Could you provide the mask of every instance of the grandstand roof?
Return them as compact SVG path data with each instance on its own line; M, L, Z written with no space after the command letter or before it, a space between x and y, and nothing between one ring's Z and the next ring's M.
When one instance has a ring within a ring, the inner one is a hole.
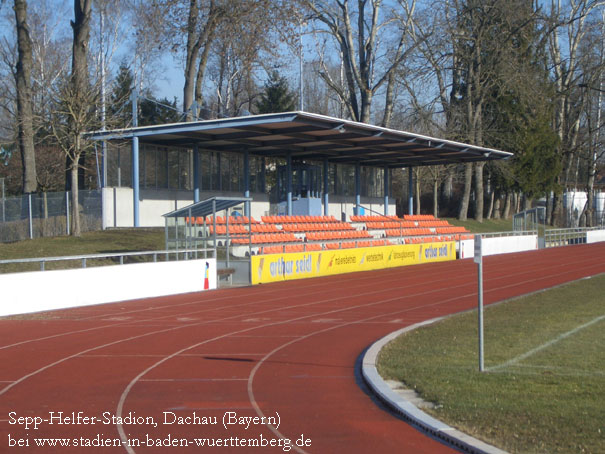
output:
M269 157L284 157L289 151L293 159L320 160L327 158L329 162L393 168L483 161L509 158L512 153L361 123L305 112L290 112L159 125L89 133L89 138L96 140L112 140L129 139L137 135L140 142L168 146L180 146L191 147L196 145L201 149L219 152L226 151L247 151L253 155Z

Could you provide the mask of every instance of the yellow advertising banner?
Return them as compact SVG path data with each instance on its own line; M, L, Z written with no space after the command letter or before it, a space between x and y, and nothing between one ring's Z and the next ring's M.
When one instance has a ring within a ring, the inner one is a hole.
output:
M456 259L455 242L436 242L418 244L330 250L296 253L273 254L253 256L251 260L252 284L265 283L353 272L389 268L423 263L447 261Z

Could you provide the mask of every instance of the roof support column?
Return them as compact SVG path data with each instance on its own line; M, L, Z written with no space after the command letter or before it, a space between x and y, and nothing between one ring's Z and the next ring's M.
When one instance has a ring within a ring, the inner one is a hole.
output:
M361 175L360 164L361 163L357 162L355 168L355 205L354 214L359 216L360 212L360 205L361 179Z
M328 159L324 157L323 164L323 192L324 216L329 216L329 166Z
M409 181L408 190L408 213L409 215L413 215L413 198L414 194L413 173L413 167L411 166L409 167L408 168L408 183Z
M250 197L250 179L249 156L249 152L247 149L244 153L244 197ZM250 218L250 201L246 201L244 205L244 215Z
M132 176L133 198L133 227L140 227L139 218L139 193L140 189L139 180L139 140L138 136L133 136L132 141Z
M292 215L292 157L291 152L288 152L287 155L287 208L287 215Z
M199 149L197 143L193 150L193 179L194 191L193 195L194 203L200 202L200 188L199 155Z
M384 179L383 177L384 184L384 215L387 216L389 215L389 189L390 185L389 178L389 170L388 166L384 166Z

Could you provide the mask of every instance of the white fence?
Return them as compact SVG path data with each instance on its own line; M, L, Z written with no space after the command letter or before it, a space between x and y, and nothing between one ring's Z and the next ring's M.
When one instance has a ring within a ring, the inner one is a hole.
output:
M2 304L0 304L0 316L28 313L136 299L202 291L217 288L217 270L216 257L208 258L174 261L137 263L121 265L100 266L89 268L0 274L0 287L2 291ZM63 258L63 260L81 260L81 257ZM207 250L210 254L214 255L214 250ZM88 256L89 260L97 256Z

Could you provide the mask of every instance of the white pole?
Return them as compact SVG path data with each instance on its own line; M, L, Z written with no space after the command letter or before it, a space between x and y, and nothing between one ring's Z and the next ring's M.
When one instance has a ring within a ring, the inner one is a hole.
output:
M482 239L481 235L475 235L474 242L474 260L478 265L478 319L479 343L478 347L479 353L479 369L482 373L484 370L484 344L483 299L483 274L482 251Z

